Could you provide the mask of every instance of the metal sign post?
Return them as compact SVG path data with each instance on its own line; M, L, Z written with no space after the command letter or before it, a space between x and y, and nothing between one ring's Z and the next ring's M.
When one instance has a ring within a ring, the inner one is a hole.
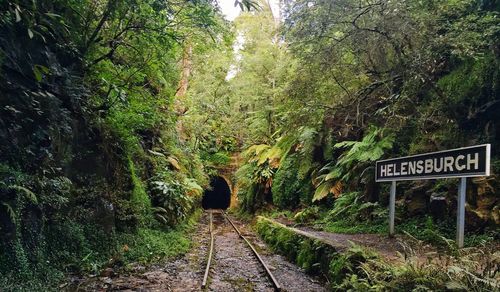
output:
M396 185L396 181L392 181L391 186L390 192L389 213L389 236L392 237L393 237L395 232L394 231L395 211L395 205Z
M376 161L376 171L375 178L377 182L391 182L389 206L389 236L394 236L395 205L396 187L396 181L427 179L460 178L460 183L458 191L457 210L457 237L456 239L458 247L463 247L464 243L465 210L466 194L466 177L490 176L490 162L491 144L484 144L482 145L472 146L449 150L384 160Z
M458 189L457 212L457 234L456 241L459 248L462 248L464 245L464 236L465 216L465 212L466 190L466 178L462 177L460 181L459 189Z

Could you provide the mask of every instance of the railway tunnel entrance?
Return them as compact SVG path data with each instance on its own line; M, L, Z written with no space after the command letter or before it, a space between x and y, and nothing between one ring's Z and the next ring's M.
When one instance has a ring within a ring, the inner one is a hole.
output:
M205 190L202 200L202 207L205 209L226 209L230 206L231 200L231 190L228 184L224 178L220 176L215 176L211 178L210 187L209 189Z

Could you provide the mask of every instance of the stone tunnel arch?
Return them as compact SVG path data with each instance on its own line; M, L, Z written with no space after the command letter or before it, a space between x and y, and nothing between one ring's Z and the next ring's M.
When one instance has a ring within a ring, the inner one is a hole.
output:
M231 183L227 179L222 176L213 176L210 181L210 187L204 191L202 199L202 207L205 209L226 209L230 207L232 202L232 192Z

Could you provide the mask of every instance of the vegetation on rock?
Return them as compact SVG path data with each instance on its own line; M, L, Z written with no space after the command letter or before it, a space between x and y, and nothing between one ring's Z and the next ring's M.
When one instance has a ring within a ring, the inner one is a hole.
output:
M485 143L492 143L492 177L471 179L467 191L467 216L468 247L499 240L500 208L500 60L500 2L495 0L358 1L280 0L280 13L267 1L240 0L234 4L244 10L234 22L225 21L216 0L79 0L6 0L0 2L0 286L7 290L55 287L66 274L96 273L108 265L124 266L133 261L152 262L180 255L189 247L188 230L199 209L203 190L209 187L210 177L236 165L237 157L244 158L235 175L240 209L247 213L274 211L294 221L335 232L385 232L388 198L388 185L374 183L374 164L380 159ZM357 289L461 289L486 287L499 272L486 269L479 276L471 266L454 268L447 274L439 267L408 264L395 268L356 247L341 255L323 245L259 223L258 230L271 245L308 271L326 274L335 290ZM396 222L399 229L415 237L452 250L457 180L399 182Z

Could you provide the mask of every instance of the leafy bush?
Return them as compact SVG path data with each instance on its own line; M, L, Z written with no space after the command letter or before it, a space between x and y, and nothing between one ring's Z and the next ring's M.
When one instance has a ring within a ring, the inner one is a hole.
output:
M321 214L318 206L314 206L306 208L305 209L296 213L293 217L294 221L298 223L308 223L313 221L319 219Z
M309 204L313 193L313 187L308 174L311 171L307 169L307 173L300 176L300 169L303 165L302 158L299 154L290 154L286 156L285 161L281 161L280 166L274 175L272 188L273 200L274 204L282 208L288 208L293 209L299 206L299 204Z
M345 141L335 144L334 148L339 149L350 148L339 157L337 161L331 162L325 166L320 170L320 174L316 179L318 183L313 199L315 201L325 198L328 194L333 193L337 198L342 193L344 184L352 184L356 185L364 178L374 176L374 162L383 156L386 151L392 148L395 136L386 129L374 127L369 128L367 132L361 141Z
M187 185L177 179L173 174L168 171L158 174L150 183L150 188L153 204L157 211L155 215L160 222L170 226L174 226L185 218L193 208L194 198L187 193L193 189L188 189Z

